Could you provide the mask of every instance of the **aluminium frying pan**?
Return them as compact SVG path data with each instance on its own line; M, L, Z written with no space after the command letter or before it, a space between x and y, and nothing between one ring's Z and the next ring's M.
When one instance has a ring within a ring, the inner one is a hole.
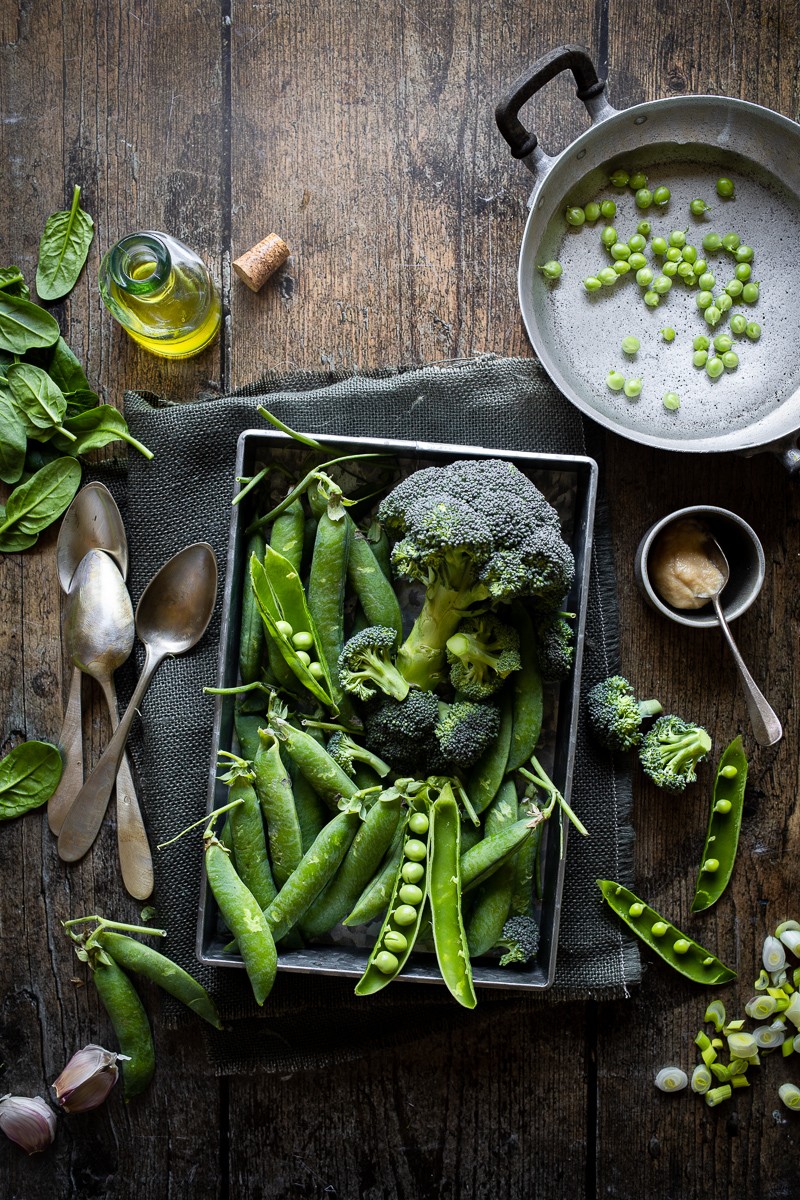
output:
M761 106L727 97L697 95L657 100L618 111L609 104L591 59L582 47L566 46L551 51L517 79L496 109L497 123L515 158L520 158L536 177L520 252L518 282L521 311L529 339L550 377L569 400L605 427L636 442L668 450L702 452L773 450L791 471L800 473L797 439L800 428L800 319L797 301L797 249L800 244L800 124ZM624 242L633 235L640 220L650 220L653 236L688 227L687 242L697 245L717 279L716 292L734 275L735 261L730 253L705 254L700 247L704 232L736 232L755 252L752 278L761 282L760 299L752 307L737 300L712 331L695 303L698 288L688 289L678 277L657 309L645 307L633 271L597 293L587 294L581 281L612 261L599 241L603 220L574 230L565 223L565 208L605 198L618 204L613 223ZM519 109L552 78L570 69L593 125L557 156L547 156L519 119ZM737 311L762 324L763 336L756 342L734 337L740 366L715 380L692 364L692 338L727 331L727 319ZM637 210L631 188L617 189L608 183L610 174L619 167L646 172L650 188L666 184L672 195L666 207ZM640 399L633 401L605 386L611 367L645 381ZM563 264L559 282L548 282L536 267L551 258ZM735 180L734 199L719 199L714 184L722 174ZM637 335L642 347L633 361L622 354L620 342L625 335ZM699 218L690 215L690 199L703 197L713 210ZM665 410L660 398L668 390L682 398L678 412ZM676 329L675 342L667 343L659 334L665 325Z

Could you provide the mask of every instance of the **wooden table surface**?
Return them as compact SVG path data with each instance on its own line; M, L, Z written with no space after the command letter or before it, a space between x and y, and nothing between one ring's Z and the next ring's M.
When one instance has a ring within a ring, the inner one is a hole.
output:
M89 263L72 295L54 308L65 335L108 402L119 405L126 387L148 388L180 399L252 380L269 368L362 368L464 357L531 354L517 306L515 271L531 180L495 130L494 104L520 71L553 46L573 41L589 47L619 109L644 99L700 92L742 97L797 119L800 103L798 0L710 0L694 5L579 0L568 6L495 0L275 0L135 0L119 3L0 0L1 258L33 275L45 215L66 205L77 182L97 227ZM785 1077L800 1083L798 1061L769 1058L749 1089L714 1111L695 1096L664 1097L652 1086L656 1069L675 1060L690 1067L708 993L686 983L645 954L645 978L626 1001L548 1007L525 1025L499 1015L491 1029L437 1036L318 1075L209 1079L196 1062L198 1034L157 1032L158 1077L147 1099L126 1109L118 1095L96 1114L62 1119L51 1151L28 1160L9 1143L0 1145L1 1190L6 1197L266 1198L335 1196L342 1200L426 1200L430 1197L772 1200L800 1196L799 1117L781 1109L776 1088ZM623 668L668 708L702 717L719 746L743 730L753 763L733 886L702 924L705 938L741 975L724 996L740 1013L758 971L761 940L781 919L800 916L798 892L797 575L800 547L799 493L777 459L668 454L607 434L604 476L614 526ZM40 1095L78 1045L114 1039L58 924L70 915L99 910L137 917L118 882L113 831L107 826L91 856L74 869L60 863L44 820L31 816L4 826L0 844L0 1091ZM632 551L647 524L673 508L695 502L722 504L749 519L764 541L767 569L763 593L736 630L744 656L785 722L786 737L769 752L754 748L731 660L718 634L683 631L646 610L632 584ZM120 236L139 228L167 229L200 250L222 285L226 323L218 345L191 361L170 365L139 350L104 312L96 285L100 253ZM60 645L60 603L52 529L35 550L0 561L2 752L26 738L57 738L70 674ZM707 806L702 788L673 800L636 778L636 887L680 922L687 921ZM562 148L588 124L570 81L560 76L529 108L547 151ZM231 259L274 229L292 246L291 262L256 296L231 277ZM109 733L98 694L86 723L87 754L97 757Z

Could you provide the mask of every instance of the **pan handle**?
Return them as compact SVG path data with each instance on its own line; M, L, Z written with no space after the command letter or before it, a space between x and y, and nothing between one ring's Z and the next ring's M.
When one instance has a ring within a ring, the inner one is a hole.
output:
M563 71L571 70L577 85L576 94L586 107L590 117L594 123L605 119L615 112L603 95L606 81L600 79L587 50L577 45L566 45L550 51L519 76L496 107L495 114L498 128L510 147L513 157L523 160L534 174L546 174L554 160L545 155L539 146L537 135L525 127L519 119L519 112L523 105L546 84Z

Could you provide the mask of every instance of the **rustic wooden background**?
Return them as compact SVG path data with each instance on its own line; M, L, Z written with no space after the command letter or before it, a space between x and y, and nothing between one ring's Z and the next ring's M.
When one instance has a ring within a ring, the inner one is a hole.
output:
M202 389L241 384L271 367L365 367L467 356L479 351L530 354L518 311L514 275L530 180L495 130L493 106L511 80L545 50L571 40L591 49L617 107L664 95L707 92L745 97L797 119L800 109L798 0L708 0L691 6L660 0L578 0L567 7L515 0L232 0L0 1L0 258L33 273L42 220L67 202L77 181L98 228L88 267L71 297L55 309L66 335L110 403L133 385L189 399ZM195 1036L158 1033L159 1079L146 1100L126 1110L118 1097L96 1114L60 1121L57 1144L30 1161L9 1144L0 1144L0 1177L5 1197L269 1198L334 1196L344 1200L561 1197L775 1199L800 1195L798 1117L778 1109L777 1084L798 1066L770 1058L751 1089L720 1110L707 1110L696 1097L665 1098L652 1087L655 1069L669 1061L694 1062L691 1043L708 997L647 958L645 980L628 1001L549 1008L524 1028L503 1017L479 1036L462 1031L375 1055L326 1075L210 1080L197 1067ZM763 594L737 630L743 653L784 719L787 737L773 752L755 752L735 884L705 924L709 942L742 971L728 1002L743 1005L764 935L785 917L798 917L797 571L800 553L799 494L776 460L668 456L607 436L605 478L615 522L623 664L647 692L703 718L721 742L747 726L745 711L721 637L673 629L645 610L632 586L631 556L649 521L686 502L727 504L751 521L764 540L768 575ZM122 911L111 829L78 869L64 870L44 822L33 816L2 828L0 851L0 1090L36 1094L78 1045L113 1037L60 932L58 920L84 911ZM200 250L223 285L226 321L219 345L189 363L167 365L137 349L103 311L96 284L100 252L119 236L136 228L168 229ZM33 552L0 561L2 751L26 737L57 737L69 675L62 657L53 532ZM697 842L706 818L696 794L670 803L637 780L636 871L639 890L681 920L689 913ZM530 107L546 150L561 148L587 124L570 82L561 77ZM294 249L288 266L256 297L231 278L230 260L272 229ZM85 732L94 756L108 733L97 696Z

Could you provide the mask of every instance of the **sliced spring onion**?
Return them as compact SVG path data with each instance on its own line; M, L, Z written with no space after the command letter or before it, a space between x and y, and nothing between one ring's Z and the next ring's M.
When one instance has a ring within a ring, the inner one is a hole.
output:
M715 1062L718 1056L716 1050L712 1045L702 1051L701 1056L705 1065L709 1067Z
M750 1065L750 1061L746 1059L733 1059L728 1066L729 1074L732 1079L737 1076L746 1073Z
M791 997L788 1005L785 1010L785 1017L792 1022L796 1027L800 1028L800 992L795 992Z
M768 936L764 942L762 950L762 960L764 968L771 973L783 970L786 965L786 960L785 949L780 940L773 936Z
M720 1038L716 1037L711 1039L711 1046L718 1050L724 1048L724 1041Z
M748 1016L754 1019L761 1020L765 1019L773 1014L777 1009L777 999L769 995L753 997L745 1006L745 1010Z
M789 1038L785 1038L781 1047L781 1052L783 1057L787 1057L793 1053L794 1049L794 1045L793 1040Z
M732 1088L730 1084L724 1084L716 1088L712 1089L705 1094L705 1102L710 1107L715 1107L725 1100L729 1099L732 1093Z
M760 991L765 991L769 986L770 982L768 972L762 968L758 978L754 983L755 990Z
M783 987L788 981L788 973L784 968L770 973L770 977L773 987L783 988Z
M756 1028L753 1032L753 1037L757 1046L761 1049L773 1049L782 1045L785 1039L785 1032L781 1029L775 1029L771 1026L763 1025Z
M712 1045L711 1040L705 1032L699 1031L694 1039L696 1044L702 1052L703 1051Z
M716 1032L720 1032L723 1028L726 1018L726 1012L724 1004L721 1000L714 1000L708 1006L705 1012L704 1021L708 1023L713 1023Z
M701 1095L705 1095L711 1086L712 1078L711 1072L705 1064L698 1064L693 1071L690 1084L692 1091Z
M726 1037L731 1033L736 1033L743 1029L745 1023L743 1019L738 1019L731 1021L724 1027L723 1032Z
M733 1032L728 1035L728 1044L729 1052L732 1058L750 1059L757 1054L758 1047L754 1037L749 1032Z
M792 1044L794 1050L796 1053L800 1053L800 1033L794 1037Z
M725 1083L729 1082L731 1075L729 1067L720 1062L716 1062L710 1065L710 1070L711 1072L719 1083Z
M688 1084L688 1078L686 1073L682 1069L675 1067L665 1067L658 1071L655 1080L655 1085L659 1090L670 1093L679 1091L685 1089Z
M784 932L791 931L800 932L800 923L793 920L788 920L782 923L775 929L775 936L781 939Z
M784 1083L779 1087L778 1092L779 1097L786 1107L795 1110L800 1110L800 1088L791 1083Z
M731 1084L732 1088L736 1088L749 1087L750 1085L749 1081L744 1074L739 1074L731 1078Z

